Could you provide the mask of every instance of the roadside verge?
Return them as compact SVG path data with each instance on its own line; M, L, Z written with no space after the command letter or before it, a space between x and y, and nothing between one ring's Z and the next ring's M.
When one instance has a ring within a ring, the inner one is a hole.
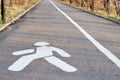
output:
M15 22L23 16L33 8L39 4L42 0L39 1L31 7L23 12L24 13L19 14L19 15L9 22L5 24L0 27L0 32L7 28L8 26Z
M98 17L103 18L105 19L113 22L120 25L120 22L112 19L110 18L105 17L97 14L93 12L82 9L74 6L72 6L68 4L61 1L58 1L61 3L70 7L81 10L82 11L93 15Z

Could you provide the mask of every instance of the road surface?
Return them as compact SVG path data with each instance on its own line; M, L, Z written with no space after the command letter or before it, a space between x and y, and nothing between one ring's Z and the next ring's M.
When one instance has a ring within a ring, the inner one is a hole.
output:
M68 6L64 5L60 3L55 0L43 0L42 2L26 14L26 15L10 26L5 30L2 32L0 32L0 80L120 80L120 68L119 64L120 54L120 25L119 25L115 23L104 19L93 15L82 11L77 9L72 8ZM42 42L46 42L50 43L50 46L53 46L61 49L65 51L71 55L71 57L62 57L54 51L54 56L64 61L77 68L77 71L73 72L66 72L61 70L53 65L49 63L44 59L38 59L31 62L24 70L20 71L10 71L9 72L8 67L23 55L19 55L19 56L12 55L13 52L22 50L35 48L34 43L39 41ZM84 30L81 30L81 26L82 28ZM99 42L101 44L96 44ZM112 54L112 57L109 55ZM111 59L115 58L115 60Z

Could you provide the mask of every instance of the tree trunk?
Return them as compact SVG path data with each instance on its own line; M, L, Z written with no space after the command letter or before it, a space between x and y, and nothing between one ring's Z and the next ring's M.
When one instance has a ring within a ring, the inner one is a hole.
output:
M94 11L94 0L90 0L90 7L91 11Z
M75 5L78 6L79 6L79 1L77 0L75 0Z
M10 0L9 5L9 7L12 7L13 5L13 0Z
M84 0L81 0L81 7L84 7Z
M109 15L110 9L110 0L104 0L104 7L108 15Z
M1 0L1 13L2 19L1 19L3 24L4 22L5 24L5 10L4 6L5 8L4 1L5 0Z
M116 10L116 14L120 16L120 0L114 0L115 10Z

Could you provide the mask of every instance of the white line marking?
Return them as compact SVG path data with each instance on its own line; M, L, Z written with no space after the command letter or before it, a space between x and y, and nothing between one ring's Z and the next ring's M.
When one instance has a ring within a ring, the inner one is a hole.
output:
M78 70L74 67L70 65L65 62L54 56L49 56L51 57L44 58L45 60L54 65L60 69L66 72L74 72Z
M64 12L56 6L52 0L49 0L52 5L61 13L75 26L77 28L86 36L88 40L92 42L103 54L104 52L104 56L105 55L115 64L120 68L120 62L119 58L116 57L112 52L107 49L96 40L89 34L78 24L70 17Z

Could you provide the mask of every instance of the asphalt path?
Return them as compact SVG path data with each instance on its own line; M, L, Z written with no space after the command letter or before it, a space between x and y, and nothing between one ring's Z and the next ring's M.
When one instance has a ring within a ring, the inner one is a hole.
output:
M1 32L0 33L0 80L120 80L120 70L119 66L120 52L120 25L119 25L115 23L96 16L68 6L62 4L56 1L51 2L51 0L43 0L42 2L30 11L24 16L15 23L11 25L5 30ZM31 62L26 68L21 71L9 71L8 68L13 63L17 60L24 55L17 55L19 56L12 55L13 52L28 49L33 49L37 48L32 44L39 41L42 42L46 42L50 43L50 46L56 47L61 49L65 51L72 56L70 57L63 57L58 54L54 51L54 56L60 59L77 68L77 71L73 72L66 72L51 64L46 61L47 58L45 58L37 59ZM109 56L110 53L104 53L104 50L102 52L102 49L106 49L111 52L112 56L113 54L117 60L111 60ZM96 41L100 43L100 45L104 47L105 48L99 49L96 44L95 46ZM84 33L82 32L86 31L88 35L90 35L88 38ZM91 37L95 39L95 41L90 41L89 37ZM80 27L85 30L84 31L79 28Z

